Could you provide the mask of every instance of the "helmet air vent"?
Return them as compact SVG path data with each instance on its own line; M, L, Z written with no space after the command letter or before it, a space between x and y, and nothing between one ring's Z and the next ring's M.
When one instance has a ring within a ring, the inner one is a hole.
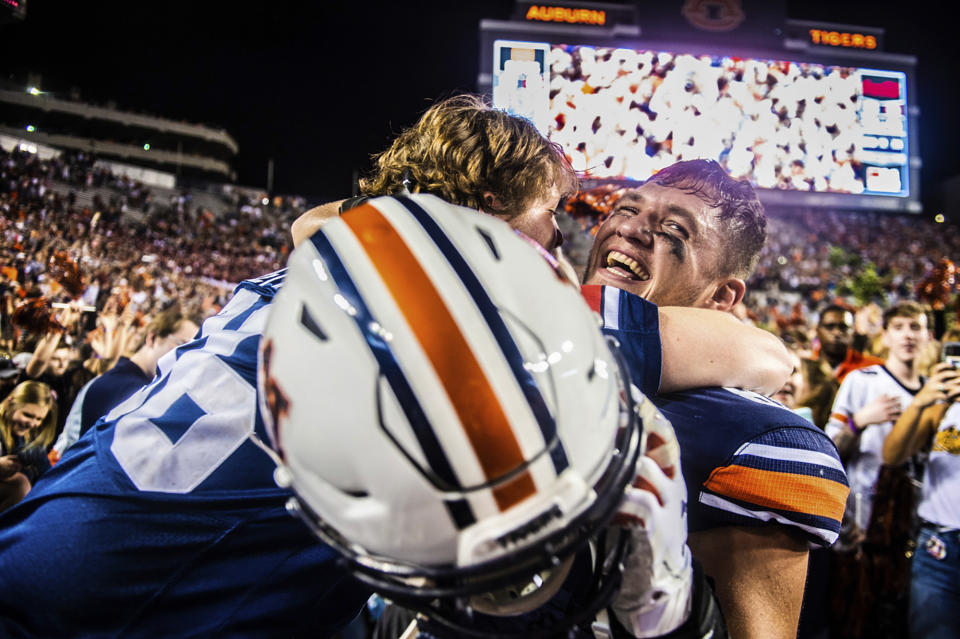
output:
M308 310L305 304L301 306L300 321L301 325L305 327L310 332L322 341L327 341L328 337Z
M495 243L493 238L487 231L483 229L478 227L477 230L480 235L486 243L490 251L494 258L498 261L501 259L500 254Z

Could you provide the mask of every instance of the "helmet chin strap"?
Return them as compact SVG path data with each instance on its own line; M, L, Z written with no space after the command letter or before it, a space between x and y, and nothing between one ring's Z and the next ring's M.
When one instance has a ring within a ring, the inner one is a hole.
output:
M534 621L524 629L507 631L483 629L474 626L474 612L502 617L524 614L523 610L505 614L503 606L497 612L479 609L474 606L476 600L484 595L475 595L467 599L459 599L444 605L441 600L435 600L426 606L417 606L416 602L399 600L398 602L420 612L430 620L466 639L553 639L559 636L572 635L577 627L584 627L596 630L597 614L612 601L621 583L624 560L630 549L630 535L613 534L614 539L606 540L607 534L601 533L595 541L589 544L590 561L593 565L594 583L590 588L591 594L576 609L569 612L561 619L544 618ZM527 612L534 612L543 602L533 605L534 595L530 594L523 605ZM556 593L557 589L555 585L564 583L563 575L558 574L548 587ZM562 566L575 560L571 557L552 570L559 573L568 569ZM551 597L545 592L545 601ZM546 582L542 588L548 588Z
M467 604L475 611L492 616L516 616L530 612L542 606L558 592L570 571L573 561L572 555L555 567L547 568L535 574L525 581L494 591L470 597Z

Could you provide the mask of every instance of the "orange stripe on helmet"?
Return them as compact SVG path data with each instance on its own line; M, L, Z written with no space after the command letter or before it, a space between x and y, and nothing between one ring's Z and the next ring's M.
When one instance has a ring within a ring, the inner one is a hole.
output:
M843 515L849 488L842 483L819 477L763 470L735 465L715 470L703 485L715 493L766 507L787 511L811 514L839 521Z
M451 313L421 265L394 227L373 205L365 204L352 210L342 218L361 244L402 312L441 381L448 395L488 481L494 481L525 465L526 460L500 401ZM493 496L502 512L537 492L532 476L526 470L504 484L493 489Z

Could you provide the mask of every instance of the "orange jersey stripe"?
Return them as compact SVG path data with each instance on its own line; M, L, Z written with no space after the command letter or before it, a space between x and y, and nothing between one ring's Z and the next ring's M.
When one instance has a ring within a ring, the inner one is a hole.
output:
M523 453L494 390L442 298L407 245L388 220L373 206L365 205L352 210L342 218L363 246L386 286L396 301L440 379L463 426L488 481L493 481L525 464ZM501 511L508 509L536 492L535 484L528 470L492 492Z
M846 414L840 413L833 413L830 415L830 419L834 419L844 424L849 424L849 418Z
M841 483L812 476L778 472L734 465L714 470L703 486L719 494L761 506L825 517L838 521L842 519L849 488Z

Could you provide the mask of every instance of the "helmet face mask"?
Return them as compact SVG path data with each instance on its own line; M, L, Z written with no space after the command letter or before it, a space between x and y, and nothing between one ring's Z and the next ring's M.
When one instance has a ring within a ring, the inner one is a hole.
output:
M500 220L423 195L406 198L378 198L330 222L292 254L284 286L275 299L261 346L260 403L272 444L282 461L276 477L295 491L290 507L319 537L345 557L356 577L381 593L440 619L474 609L509 614L540 601L557 578L538 582L540 570L554 570L601 533L619 505L641 449L642 430L616 346L608 344L577 290L560 279L543 259ZM595 559L606 587L615 588L617 560L604 552ZM517 590L530 596L516 607L498 605L496 593L508 598Z

